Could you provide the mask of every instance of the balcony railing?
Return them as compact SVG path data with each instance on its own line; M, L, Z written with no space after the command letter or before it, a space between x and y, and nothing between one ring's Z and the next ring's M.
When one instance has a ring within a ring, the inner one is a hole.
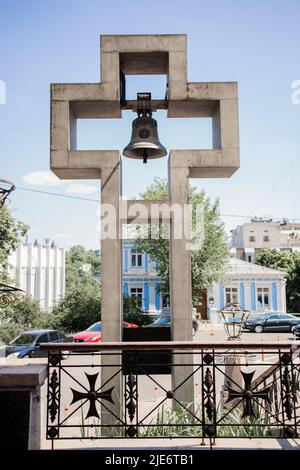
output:
M299 349L289 342L265 343L242 343L234 346L227 343L168 342L126 343L93 344L71 343L42 345L41 349L48 352L47 437L54 444L57 439L146 439L179 437L184 438L199 438L199 443L214 445L218 438L294 438L299 435L300 419L299 399L300 387L300 374Z

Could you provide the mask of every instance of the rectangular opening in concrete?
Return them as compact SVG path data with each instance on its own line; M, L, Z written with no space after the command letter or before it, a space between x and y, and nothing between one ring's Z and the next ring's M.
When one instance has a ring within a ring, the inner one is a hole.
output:
M126 75L126 100L136 100L138 92L151 92L152 96L151 97L152 99L163 100L165 97L166 91L167 79L166 75Z
M158 122L159 136L163 144L169 151L172 149L213 149L212 136L212 118L166 118L165 112L157 112L154 117Z
M131 132L131 123L137 114L131 113L129 117L127 112L125 119L77 119L77 150L106 150L104 149L113 150L121 150L129 143Z
M136 113L129 111L123 111L122 115L122 119L77 119L77 150L93 150L106 149L122 151L129 142L131 136L132 126L132 121L137 117ZM161 142L166 148L168 152L172 149L212 149L212 118L167 118L166 111L159 111L152 114L157 121L158 127L158 135ZM163 159L156 161L152 161L153 165L160 165Z

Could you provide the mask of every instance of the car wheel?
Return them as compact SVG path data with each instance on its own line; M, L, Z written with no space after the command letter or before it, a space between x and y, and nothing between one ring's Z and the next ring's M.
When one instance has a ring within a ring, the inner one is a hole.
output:
M263 326L261 325L256 325L254 329L255 332L258 333L262 333L263 331Z

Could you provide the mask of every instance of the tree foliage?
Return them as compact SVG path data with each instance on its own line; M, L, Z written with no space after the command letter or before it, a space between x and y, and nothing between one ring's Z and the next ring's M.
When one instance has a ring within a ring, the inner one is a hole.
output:
M101 320L101 309L100 290L97 296L93 290L88 290L82 288L66 294L66 295L52 310L50 323L53 328L60 330L67 334L84 330L92 324Z
M189 200L193 208L193 223L195 223L195 218L197 213L195 209L197 205L202 207L204 225L202 246L199 249L191 251L192 279L192 292L194 305L197 305L201 289L209 287L213 283L223 280L228 260L228 250L226 242L226 236L223 223L220 218L219 201L212 202L205 194L204 191L199 191L194 187L190 187ZM137 246L140 250L149 254L151 261L158 260L158 273L164 281L160 290L168 294L169 290L169 240L163 237L162 225L158 232L158 238L154 240L149 238L145 239L139 237L136 242ZM168 199L168 183L166 179L155 178L152 184L140 195L142 199L151 200L163 200Z
M287 274L286 279L287 311L293 313L300 312L300 253L296 252L282 252L275 249L270 249L268 250L264 250L256 257L256 263L273 269L281 270Z
M0 309L0 319L1 323L0 334L0 340L6 343L10 341L19 334L27 330L38 329L46 327L50 317L42 311L39 302L26 295L20 299L12 303L8 307Z
M20 242L20 236L24 236L27 232L29 228L27 225L15 219L11 216L10 211L5 207L0 208L0 282L8 282L8 279L6 271L8 267L8 258L11 253L17 248Z
M88 292L92 291L95 295L97 297L99 289L99 283L95 280L94 275L100 273L100 257L94 250L87 250L83 247L79 245L75 245L66 252L66 296L75 290L80 292L84 287ZM88 269L85 271L85 267Z
M96 296L92 291L87 292L84 288L80 290L74 290L72 293L68 294L53 308L52 313L49 317L49 323L51 327L62 331L67 334L73 333L84 330L94 323L101 320L101 302L100 295ZM137 300L126 296L124 296L123 303L123 320L131 322L140 325L144 324L146 321L143 315L143 310L137 305Z
M139 307L137 298L124 295L123 298L123 320L136 324L139 326L141 326L150 322L149 317L145 316L144 314L144 310L140 307Z

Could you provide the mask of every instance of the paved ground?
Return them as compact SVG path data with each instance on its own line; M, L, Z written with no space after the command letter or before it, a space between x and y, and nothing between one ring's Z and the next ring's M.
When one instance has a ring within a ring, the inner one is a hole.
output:
M197 341L207 341L211 342L218 341L227 341L227 336L222 325L220 324L211 324L200 324L199 330L194 338ZM251 342L251 341L256 342L258 341L276 344L277 341L294 341L293 336L290 332L284 333L279 333L269 332L260 334L244 331L240 341ZM228 341L228 344L238 343L238 341ZM300 341L296 343L300 345Z
M248 439L224 439L218 438L216 444L211 449L208 439L205 444L201 446L200 439L191 438L187 439L166 439L160 438L158 439L140 439L136 440L132 439L98 440L95 446L95 441L56 441L54 449L81 449L100 450L115 451L117 456L118 450L143 450L156 451L167 450L171 455L177 450L186 451L184 450L193 451L228 450L300 450L300 439L258 439L254 438ZM50 449L50 442L44 444L44 449Z

